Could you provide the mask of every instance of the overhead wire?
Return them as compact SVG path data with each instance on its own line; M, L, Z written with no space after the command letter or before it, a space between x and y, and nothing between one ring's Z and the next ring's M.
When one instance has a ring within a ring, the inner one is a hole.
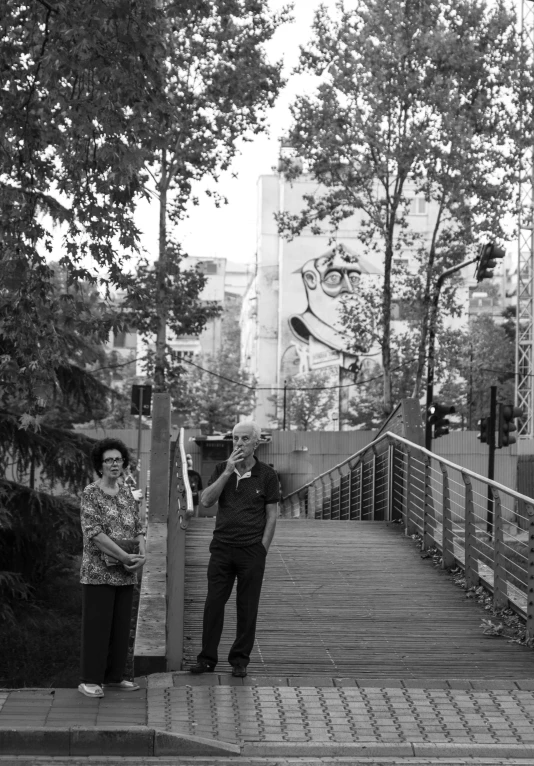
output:
M361 386L383 377L384 372L364 380L329 386L295 386L273 387L275 386L262 387L252 386L241 381L237 381L219 373L207 369L187 359L181 358L180 363L188 364L208 374L226 381L228 383L246 388L252 391L302 391L325 390L337 390L354 386ZM114 364L100 367L90 372L97 372L109 369L114 369L132 364L138 361L142 361L148 357L144 356L134 358L122 363ZM394 372L413 363L416 359L411 359L401 363L390 370Z

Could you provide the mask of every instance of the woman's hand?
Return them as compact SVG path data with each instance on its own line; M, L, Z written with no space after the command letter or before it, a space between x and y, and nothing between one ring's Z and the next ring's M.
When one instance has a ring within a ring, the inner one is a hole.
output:
M140 489L132 489L131 492L136 502L140 502L142 499L143 495L143 491Z
M122 562L124 567L127 571L132 572L136 571L142 568L146 561L146 556L137 554L126 554L126 556Z

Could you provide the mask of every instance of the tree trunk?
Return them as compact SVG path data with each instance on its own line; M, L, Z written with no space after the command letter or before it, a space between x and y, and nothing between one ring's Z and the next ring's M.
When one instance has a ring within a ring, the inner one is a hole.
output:
M166 288L165 281L167 270L166 214L167 196L167 174L166 151L162 149L161 166L161 176L159 186L160 207L159 212L159 257L156 265L157 275L157 304L156 308L158 320L158 326L156 340L154 383L155 392L165 392L165 363L167 316Z
M422 319L421 331L417 359L417 365L413 393L413 398L419 399L421 392L423 378L423 374L426 364L426 349L428 330L430 315L431 298L430 293L431 271L430 266L427 275L427 283L425 287L424 302L424 313Z
M392 412L393 406L391 372L391 269L393 253L392 238L392 233L391 231L386 247L384 269L383 310L382 360L384 374L383 385L383 401L384 415L388 415Z
M426 348L430 318L432 310L432 297L431 290L433 273L436 256L436 243L441 224L445 201L445 196L440 199L440 205L434 229L431 243L429 251L429 257L427 267L427 276L423 301L424 305L424 312L422 320L421 334L417 358L417 366L413 394L414 398L419 399L421 392L424 371L426 363Z

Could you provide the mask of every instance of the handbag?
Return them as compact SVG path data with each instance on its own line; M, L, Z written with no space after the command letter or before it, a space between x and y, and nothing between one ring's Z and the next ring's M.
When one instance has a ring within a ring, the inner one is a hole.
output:
M119 539L111 537L110 538L113 542L118 545L121 549L130 554L139 554L139 541L135 539ZM106 553L102 553L102 557L107 567L116 566L122 563L119 560L110 554Z

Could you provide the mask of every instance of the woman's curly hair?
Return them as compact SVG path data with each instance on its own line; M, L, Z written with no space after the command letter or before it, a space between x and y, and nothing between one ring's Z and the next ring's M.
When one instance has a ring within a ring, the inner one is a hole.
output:
M104 438L95 444L92 450L91 455L93 466L98 475L102 477L103 456L106 451L115 449L119 451L123 458L123 466L129 465L130 457L129 450L123 442L114 438Z

